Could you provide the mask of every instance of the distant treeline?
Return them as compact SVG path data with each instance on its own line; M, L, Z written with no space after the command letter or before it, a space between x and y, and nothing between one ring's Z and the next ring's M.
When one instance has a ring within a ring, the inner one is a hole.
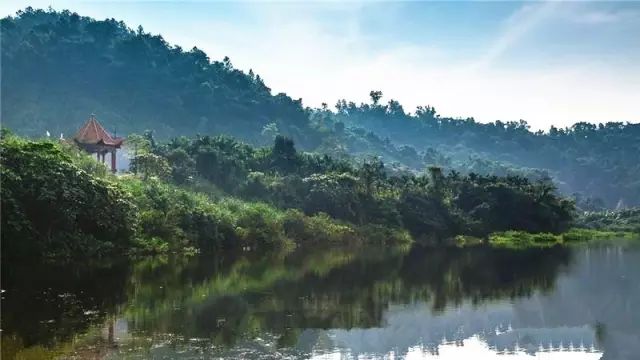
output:
M524 121L481 124L471 119L456 119L439 116L433 106L422 106L410 114L394 99L382 103L383 92L371 91L371 103L361 104L340 100L333 111L327 105L317 109L305 108L300 99L293 99L285 94L273 94L258 74L236 70L230 60L212 61L200 49L185 50L167 43L161 36L148 34L140 27L134 30L113 19L99 21L67 11L37 10L27 8L16 15L1 20L2 91L2 123L22 135L39 136L48 131L56 136L63 132L67 137L79 127L89 114L95 112L110 131L124 134L153 129L156 136L162 139L184 135L209 134L228 134L256 146L270 145L278 134L292 139L303 150L326 153L335 158L354 156L362 159L372 155L379 156L388 166L407 171L422 171L432 166L456 170L462 174L509 175L525 176L532 180L552 178L564 194L575 196L581 209L596 210L606 207L622 207L640 204L640 162L636 160L640 150L640 125L615 122L597 125L582 122L566 129L551 128L545 132L532 132Z
M470 154L481 159L491 159L500 163L520 167L546 170L559 184L560 189L569 194L574 192L581 201L588 197L599 197L604 204L591 203L591 206L628 206L640 204L640 162L636 159L640 151L640 124L613 122L603 124L577 123L570 128L560 129L552 126L547 132L532 132L525 121L496 122L484 124L476 122L473 118L455 119L439 116L433 107L419 107L414 114L407 113L397 101L391 100L385 104L378 103L382 92L371 92L371 104L356 104L342 100L336 105L338 111L316 110L316 115L332 121L345 123L349 126L365 128L381 136L387 136L394 144L405 144L419 151L427 151L434 148L454 159L468 158Z

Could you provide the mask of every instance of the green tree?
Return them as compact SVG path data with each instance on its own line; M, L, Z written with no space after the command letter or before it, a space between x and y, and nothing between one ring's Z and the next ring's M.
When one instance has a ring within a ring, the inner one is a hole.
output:
M383 95L382 91L376 91L372 90L369 94L370 97L374 106L376 106L380 103L379 102Z
M143 153L139 154L131 160L132 167L142 174L145 179L152 177L157 177L163 179L168 177L171 172L171 168L167 159L158 155L151 153Z
M57 143L28 141L12 137L2 139L0 146L2 186L0 192L2 207L2 259L18 259L22 257L98 255L130 246L136 226L135 208L129 197L120 187L108 180L94 177L76 166L70 156Z

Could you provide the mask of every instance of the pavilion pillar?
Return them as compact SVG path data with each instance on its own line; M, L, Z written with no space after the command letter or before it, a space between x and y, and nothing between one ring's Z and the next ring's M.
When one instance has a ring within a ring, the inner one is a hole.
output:
M114 173L116 173L117 169L116 164L116 150L112 150L111 153L111 171Z

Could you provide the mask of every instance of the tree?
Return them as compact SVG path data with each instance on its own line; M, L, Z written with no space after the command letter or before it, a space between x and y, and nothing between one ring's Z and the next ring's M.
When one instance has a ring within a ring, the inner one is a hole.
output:
M97 178L78 168L71 157L57 143L28 141L12 137L3 138L0 147L0 169L2 180L0 195L2 206L2 259L26 257L97 255L129 246L136 228L135 208L126 194L119 186L106 179Z
M171 168L166 158L157 155L152 153L141 153L132 159L131 164L132 168L134 168L136 172L140 172L146 180L148 177L157 177L161 179L167 178L171 172Z
M125 145L132 153L132 158L135 159L138 155L143 154L148 154L151 150L152 146L149 137L145 135L133 134L129 134L126 140ZM132 171L137 174L137 169L135 165L131 164L130 166Z
M379 104L379 100L381 99L383 95L382 91L376 91L372 90L369 94L370 97L374 106L376 106Z
M168 163L171 169L171 179L178 184L183 184L191 182L196 173L195 168L195 160L182 148L178 148L170 151L167 155Z
M384 171L384 163L380 159L376 158L370 158L364 161L358 172L359 177L362 183L365 190L366 196L372 197L376 187L378 183L382 182L386 179L386 175Z
M298 165L297 152L293 140L284 136L277 135L274 140L274 145L272 151L272 167L286 173L293 171Z

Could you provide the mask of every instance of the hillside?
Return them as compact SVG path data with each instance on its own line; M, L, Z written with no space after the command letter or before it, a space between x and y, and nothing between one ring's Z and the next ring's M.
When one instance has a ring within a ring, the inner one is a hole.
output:
M499 122L480 124L471 119L456 119L438 116L433 107L421 107L411 115L396 101L380 102L383 93L372 91L372 103L359 105L343 100L337 104L336 110L304 108L301 101L282 94L273 94L257 73L236 70L229 59L213 61L197 47L187 51L167 43L161 36L147 33L140 27L135 31L115 19L99 21L67 11L60 12L28 9L1 20L2 42L2 124L21 135L42 136L47 130L54 135L74 133L90 113L96 113L110 131L125 134L152 129L158 138L200 134L229 134L255 145L271 144L276 135L287 135L302 149L329 153L335 157L376 155L396 169L424 171L429 165L438 165L466 173L522 175L532 178L552 177L565 194L577 194L580 207L592 208L640 205L640 162L636 161L640 150L640 125L615 122L598 125L579 123L568 129L551 128L548 132L531 132L525 122Z
M69 12L57 12L27 9L15 18L2 19L2 35L3 88L12 90L2 92L3 107L2 116L5 125L27 135L42 135L46 129L56 134L75 130L90 113L94 112L104 119L109 119L110 130L122 133L137 132L152 128L158 135L166 137L187 133L229 133L254 142L260 142L263 128L272 123L282 132L309 146L317 144L320 136L309 125L308 117L299 101L282 94L273 95L259 76L234 69L229 59L211 61L205 53L196 48L187 51L167 44L162 37L145 33L140 27L136 32L114 19L98 21Z
M640 164L637 157L640 152L640 124L609 122L605 124L577 123L570 128L560 129L552 126L547 132L532 132L525 121L496 122L484 124L476 122L473 118L455 119L438 115L432 106L419 107L414 114L407 113L400 103L392 99L385 104L380 103L381 92L371 92L372 101L368 104L357 104L342 100L336 105L337 111L315 110L336 122L341 122L349 126L366 128L376 134L387 136L393 143L413 146L417 152L435 149L455 160L473 157L496 161L503 165L547 170L565 193L575 194L579 201L584 197L600 198L608 207L639 205L640 201ZM598 200L590 199L588 206L598 206Z

